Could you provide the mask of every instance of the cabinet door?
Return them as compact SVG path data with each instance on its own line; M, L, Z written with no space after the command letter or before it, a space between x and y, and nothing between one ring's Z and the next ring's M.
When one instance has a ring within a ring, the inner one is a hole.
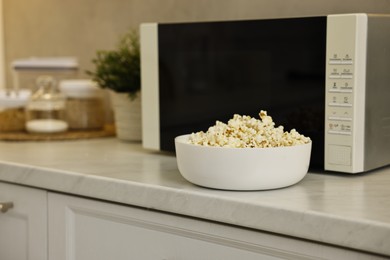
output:
M143 209L118 205L57 194L49 193L49 259L64 260L102 260L111 259L120 260L125 259L150 260L154 259L165 260L174 259L189 260L210 259L239 260L278 259L269 255L264 255L259 252L259 248L250 249L254 246L242 243L231 238L220 237L205 232L212 231L215 224Z
M180 260L221 259L225 260L292 259L382 259L382 257L362 254L358 252L278 235L227 225L140 208L121 205L49 192L49 259L62 260L103 260L107 259L124 260L134 259L139 260Z
M4 205L11 205L6 203L12 203L13 207L4 212L0 212L0 259L9 260L43 260L47 259L47 192L41 190L15 185L3 183L0 182L0 202Z

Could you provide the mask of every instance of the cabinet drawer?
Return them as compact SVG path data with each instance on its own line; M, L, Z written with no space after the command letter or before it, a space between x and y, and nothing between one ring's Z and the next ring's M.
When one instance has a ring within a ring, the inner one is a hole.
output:
M66 196L51 194L49 201L49 213L50 217L49 226L50 241L60 246L51 247L49 251L50 259L92 259L96 260L111 259L183 259L187 260L204 259L222 259L226 260L233 259L259 259L259 254L242 249L241 245L231 246L234 242L207 234L202 231L204 227L197 231L198 221L175 216L137 208L121 206ZM210 225L208 228L212 229L212 225L206 222L205 226ZM275 259L271 257L261 259Z
M247 260L270 259L360 259L361 253L301 240L202 220L159 212L142 208L126 206L71 196L49 193L49 259L66 260L140 259L138 260L165 259L197 260L202 259Z

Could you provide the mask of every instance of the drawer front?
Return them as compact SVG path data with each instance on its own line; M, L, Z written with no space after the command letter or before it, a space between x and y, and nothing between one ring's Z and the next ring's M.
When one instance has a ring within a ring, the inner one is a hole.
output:
M71 196L49 193L49 259L64 260L101 260L110 259L123 260L134 259L147 260L160 259L168 260L172 259L181 260L220 259L229 260L292 259L368 259L361 253L320 244L258 231L251 230L228 225L134 207L115 204ZM376 255L369 258L376 259Z

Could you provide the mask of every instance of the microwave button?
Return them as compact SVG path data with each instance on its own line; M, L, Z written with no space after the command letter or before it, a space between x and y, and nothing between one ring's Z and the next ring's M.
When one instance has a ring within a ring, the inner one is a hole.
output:
M352 89L330 89L329 92L332 93L352 93Z
M344 135L350 135L352 134L351 131L343 131L333 130L329 130L328 132L329 134Z
M341 88L342 92L347 93L352 93L352 86L350 85L353 85L349 83L351 82L345 82L343 86L341 86Z
M334 121L330 121L328 125L328 132L329 134L344 135L351 135L352 133L352 128L351 124L352 118L344 117L331 116L327 118Z
M343 125L342 126L342 130L345 131L352 133L351 132L351 125L347 124Z
M350 65L354 63L353 62L351 56L348 54L346 54L344 58L343 58L341 63L346 65Z
M352 104L346 103L340 103L332 102L327 104L330 106L333 107L352 107Z
M329 92L337 92L338 88L338 87L334 82L333 87L332 85L329 89Z
M343 64L342 61L343 60L337 59L330 59L329 62L330 65L336 65Z
M332 74L328 77L331 79L339 79L342 77L338 74Z
M350 108L340 108L337 107L329 109L329 115L327 116L328 120L338 120L345 119L341 121L352 121L352 117L351 114L352 112Z
M341 78L344 79L351 79L353 78L353 74L350 68L344 68L341 74Z
M352 60L342 60L340 64L347 65L352 65L353 64Z
M331 116L327 118L330 120L341 121L352 121L352 118L348 117L341 117L335 116Z
M354 76L350 73L346 74L348 73L344 74L343 73L340 77L340 78L345 79L352 79L353 77Z

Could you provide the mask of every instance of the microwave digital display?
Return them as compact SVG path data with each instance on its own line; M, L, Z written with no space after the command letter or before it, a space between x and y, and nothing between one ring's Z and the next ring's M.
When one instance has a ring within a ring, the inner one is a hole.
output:
M206 131L209 126L214 125L216 120L226 122L236 114L248 115L258 118L259 110L266 110L273 118L277 125L283 125L287 131L293 128L313 139L313 158L323 158L324 128L326 44L326 17L303 18L260 20L167 24L158 24L158 63L160 107L161 150L174 151L174 138L179 135L200 131ZM311 162L312 166L323 162Z

